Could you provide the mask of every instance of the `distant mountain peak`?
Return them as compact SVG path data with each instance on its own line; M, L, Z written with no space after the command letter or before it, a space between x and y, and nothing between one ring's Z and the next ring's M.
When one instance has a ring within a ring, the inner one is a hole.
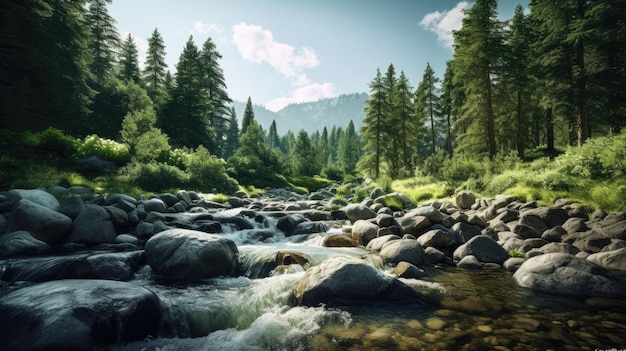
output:
M306 131L310 134L320 131L325 127L329 130L334 126L346 129L351 119L358 130L362 124L362 122L365 117L365 102L369 96L365 93L354 93L350 94L343 94L336 97L322 99L312 102L293 103L276 112L271 111L260 105L253 105L256 120L266 131L274 119L277 126L277 131L279 135L284 135L290 130L295 133L302 129ZM234 104L240 122L245 108L245 102L235 101Z

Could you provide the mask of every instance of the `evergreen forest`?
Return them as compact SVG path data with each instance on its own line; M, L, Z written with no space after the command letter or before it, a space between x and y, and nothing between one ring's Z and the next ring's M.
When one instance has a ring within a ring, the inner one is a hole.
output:
M454 32L454 53L444 72L435 72L428 63L419 82L413 85L399 66L373 67L364 121L352 121L346 126L329 126L313 133L300 129L279 135L276 122L262 126L255 118L252 96L248 98L243 116L237 116L220 63L222 56L211 38L200 44L190 35L173 70L165 64L166 45L157 27L149 38L144 67L140 69L137 45L131 34L121 37L107 8L112 0L5 0L0 5L0 188L82 185L104 192L121 191L134 194L182 189L229 194L241 189L251 193L270 187L309 192L329 182L366 178L389 191L403 191L418 201L449 197L462 188L490 196L506 192L527 201L551 202L562 197L572 198L589 206L624 210L626 203L626 95L626 0L531 0L527 12L519 5L511 19L499 20L496 0L477 0L465 14L461 28ZM95 155L104 162L97 169L81 167L78 161Z

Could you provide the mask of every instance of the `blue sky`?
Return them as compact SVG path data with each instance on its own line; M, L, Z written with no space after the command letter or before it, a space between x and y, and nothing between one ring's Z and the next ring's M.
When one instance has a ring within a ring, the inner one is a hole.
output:
M428 61L439 77L443 76L446 61L452 57L451 30L460 27L463 9L471 6L472 2L443 0L319 0L313 1L287 0L115 0L109 6L109 12L116 20L120 35L132 34L140 52L140 61L144 60L147 40L156 27L163 37L166 45L166 60L173 74L183 47L191 34L198 48L210 36L223 56L220 64L224 71L229 94L235 100L246 101L249 95L253 102L275 111L290 103L311 101L351 93L369 92L368 86L378 67L384 73L391 62L398 72L404 71L414 88L418 85ZM528 0L500 0L498 9L501 19L510 19L518 2L527 7Z

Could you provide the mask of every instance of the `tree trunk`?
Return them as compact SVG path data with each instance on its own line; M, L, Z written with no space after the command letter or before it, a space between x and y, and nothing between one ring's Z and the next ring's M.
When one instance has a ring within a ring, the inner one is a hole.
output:
M517 94L516 129L516 145L519 159L524 159L524 145L522 129L522 93L520 89L518 89Z
M486 89L486 97L485 101L486 105L487 131L488 151L490 160L493 160L496 154L495 128L495 121L492 102L492 92L491 83L488 69L485 73L486 75L485 85Z
M553 122L552 107L550 107L546 109L546 124L547 130L546 129L547 148L547 152L552 154L555 150L554 143L554 129Z
M581 38L576 45L576 56L578 69L576 70L575 77L575 98L576 100L575 113L577 132L577 145L581 146L587 139L591 137L590 126L588 118L587 73L585 69L584 52L584 42ZM585 0L578 0L577 12L580 20L584 19L585 13Z

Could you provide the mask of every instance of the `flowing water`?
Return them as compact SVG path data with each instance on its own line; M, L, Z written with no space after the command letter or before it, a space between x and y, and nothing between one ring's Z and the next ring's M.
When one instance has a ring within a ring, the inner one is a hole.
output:
M454 268L431 268L424 280L438 291L437 302L408 302L403 304L374 302L365 306L321 307L311 308L296 306L293 291L305 269L335 255L361 257L380 270L390 270L379 257L361 248L324 248L318 235L285 238L277 230L275 235L256 242L250 239L250 231L232 231L224 234L238 243L244 276L234 278L220 278L191 283L181 283L162 281L152 275L149 267L144 267L131 282L149 288L162 299L165 324L162 337L116 347L110 350L157 351L210 350L601 350L626 348L626 301L602 298L580 299L556 296L520 288L509 273L502 270L467 271ZM277 267L268 263L284 252L294 255L289 265ZM410 285L417 281L404 280Z

